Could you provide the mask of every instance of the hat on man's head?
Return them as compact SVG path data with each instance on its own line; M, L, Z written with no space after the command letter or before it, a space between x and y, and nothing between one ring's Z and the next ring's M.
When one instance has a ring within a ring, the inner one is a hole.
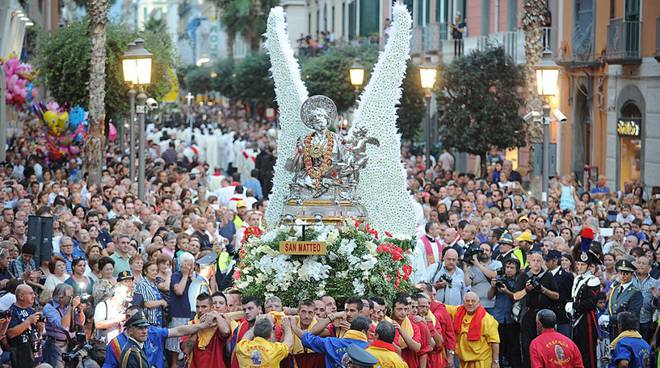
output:
M589 264L602 264L602 262L597 254L591 250L590 250L586 252L579 252L576 257L575 261L578 262L583 262Z
M148 327L149 323L145 314L144 311L140 310L128 319L125 324L126 327Z
M582 252L587 252L589 249L595 237L594 230L588 227L584 227L580 233L580 237L581 241L580 250Z
M119 273L117 277L117 282L119 282L130 279L131 280L135 279L130 271L123 271Z
M364 349L360 347L356 344L350 344L346 349L346 354L354 366L363 367L372 367L378 363L378 359Z
M530 243L530 245L533 241L532 233L529 231L525 231L519 236L518 236L516 240L520 242L520 241L524 241Z
M518 218L518 222L527 221L529 224L529 218L527 216L523 215Z
M196 260L196 264L197 264L201 266L207 266L215 263L218 257L216 253L214 252L210 252L210 253Z
M621 259L623 260L619 260L616 264L616 271L632 272L636 272L636 268L633 263L625 259Z
M560 252L556 250L552 249L547 252L547 253L544 257L544 258L546 261L551 260L557 260L561 259L562 255L561 252Z
M513 238L511 234L505 231L499 239L499 243L502 244L507 244L512 245L513 243Z

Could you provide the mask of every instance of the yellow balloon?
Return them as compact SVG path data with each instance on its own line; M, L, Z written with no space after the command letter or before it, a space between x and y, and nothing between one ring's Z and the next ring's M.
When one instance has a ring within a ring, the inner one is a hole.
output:
M49 130L50 131L54 133L56 132L58 119L57 113L53 111L47 111L43 114L43 118Z
M57 124L58 134L59 134L63 133L66 129L68 124L69 116L68 112L63 112L58 115L58 120Z

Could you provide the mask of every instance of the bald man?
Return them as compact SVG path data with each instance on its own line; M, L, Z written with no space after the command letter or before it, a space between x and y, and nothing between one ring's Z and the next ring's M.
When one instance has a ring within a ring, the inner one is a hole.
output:
M491 368L499 366L499 345L500 341L498 331L498 322L489 314L488 314L480 302L479 296L473 292L469 292L465 294L462 305L458 306L447 306L448 311L452 317L455 330L457 343L456 352L462 368Z
M436 299L444 304L449 305L457 306L462 303L465 292L465 286L464 273L457 265L459 256L457 251L452 248L445 249L442 266L437 270L432 278L432 281L436 289Z

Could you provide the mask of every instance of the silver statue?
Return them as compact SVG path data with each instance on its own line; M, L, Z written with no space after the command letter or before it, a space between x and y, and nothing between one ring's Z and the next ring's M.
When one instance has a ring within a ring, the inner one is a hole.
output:
M363 128L353 130L347 137L343 137L339 134L332 132L328 129L335 121L337 117L337 111L334 102L328 97L319 95L308 98L301 107L301 118L303 123L313 131L298 141L294 157L288 159L285 166L287 170L293 173L293 181L290 185L291 195L288 199L294 199L300 203L308 198L329 198L335 200L342 200L355 201L355 188L359 180L359 170L365 167L368 160L366 152L367 144L373 144L379 147L379 141L372 137L367 137L367 131Z

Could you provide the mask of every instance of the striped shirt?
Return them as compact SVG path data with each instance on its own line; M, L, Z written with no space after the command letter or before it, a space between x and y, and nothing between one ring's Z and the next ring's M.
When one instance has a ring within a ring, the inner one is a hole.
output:
M140 294L145 302L162 300L162 296L155 283L150 283L146 277L143 277L134 287L135 294ZM148 321L151 325L160 327L163 326L163 308L159 306L155 308L144 308Z

